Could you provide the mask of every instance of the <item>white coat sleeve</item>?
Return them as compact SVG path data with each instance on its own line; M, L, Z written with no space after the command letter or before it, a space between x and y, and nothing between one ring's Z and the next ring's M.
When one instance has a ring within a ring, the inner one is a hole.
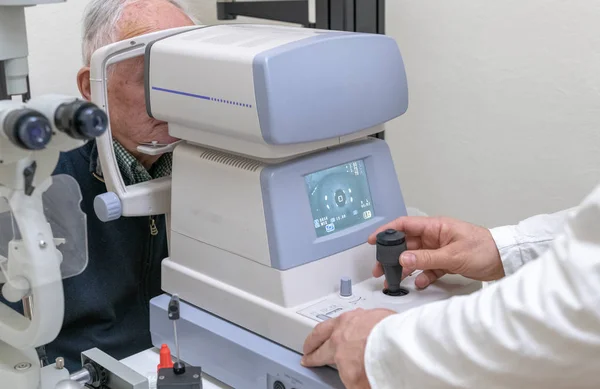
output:
M577 211L568 216L564 231L538 260L529 262L517 272L471 295L457 297L429 304L386 318L375 327L368 338L365 355L365 367L372 389L463 388L600 388L600 264L600 187L587 198Z
M524 220L515 225L505 226L489 229L497 245L506 275L512 274L525 264L536 259L548 249L554 240L563 230L568 215L576 210L576 208L573 208L551 214L537 215Z

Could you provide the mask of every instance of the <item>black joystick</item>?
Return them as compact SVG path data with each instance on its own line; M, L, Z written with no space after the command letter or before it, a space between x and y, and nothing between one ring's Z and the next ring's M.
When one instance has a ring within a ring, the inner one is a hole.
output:
M408 294L408 290L404 288L400 287L403 269L399 259L401 254L407 250L406 239L404 233L393 229L388 229L378 234L376 238L377 247L376 258L378 262L382 265L388 288L384 290L384 293L391 296L403 296Z

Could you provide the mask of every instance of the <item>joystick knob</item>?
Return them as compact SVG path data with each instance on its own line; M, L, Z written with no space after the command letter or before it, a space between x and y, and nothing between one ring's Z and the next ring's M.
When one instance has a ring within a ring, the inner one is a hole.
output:
M376 254L376 259L382 265L388 286L386 294L393 296L402 296L409 292L405 289L400 287L403 269L399 259L401 254L407 249L405 233L392 229L388 229L378 234L376 238L377 249Z

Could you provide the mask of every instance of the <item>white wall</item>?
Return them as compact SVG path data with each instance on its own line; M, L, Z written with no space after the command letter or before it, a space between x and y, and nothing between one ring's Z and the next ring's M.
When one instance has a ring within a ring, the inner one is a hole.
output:
M388 0L387 5L387 32L397 39L406 62L410 92L410 107L408 113L388 126L388 135L407 202L431 214L444 214L491 226L513 222L535 213L548 212L576 205L600 180L600 4L594 0L567 1L563 0Z
M49 4L26 8L29 51L30 84L32 95L38 95L48 93L59 93L80 96L76 83L76 75L82 64L81 53L81 27L83 10L89 0L69 0L65 3Z
M407 203L431 214L444 214L491 226L512 222L535 213L549 212L576 204L600 179L600 7L596 0L567 1L563 0L387 0L387 29L398 41L406 62L410 91L410 108L407 114L388 125L388 136ZM81 64L79 43L81 15L87 0L70 0L65 4L40 6L28 10L32 89L34 94L56 92L77 94L75 75ZM215 0L187 0L190 6L204 24L215 23Z

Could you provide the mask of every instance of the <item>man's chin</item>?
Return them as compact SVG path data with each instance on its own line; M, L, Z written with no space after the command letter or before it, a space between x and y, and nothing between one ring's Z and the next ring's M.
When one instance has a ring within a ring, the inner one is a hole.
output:
M167 141L162 143L166 144L170 144L180 141L180 139L178 138L176 138L169 136Z
M181 139L170 136L168 130L168 124L166 123L158 123L155 127L155 131L156 139L153 139L153 141L156 141L161 144L169 144L174 143L179 141Z
M166 145L174 143L180 141L180 139L178 138L173 137L168 134L167 131L165 131L158 134L154 134L154 136L150 136L148 140L147 141L148 144L154 142L155 142L161 145Z
M138 143L140 144L138 145L148 145L165 146L170 145L179 141L181 140L179 139L170 137L168 138L157 138L150 140L152 141Z

